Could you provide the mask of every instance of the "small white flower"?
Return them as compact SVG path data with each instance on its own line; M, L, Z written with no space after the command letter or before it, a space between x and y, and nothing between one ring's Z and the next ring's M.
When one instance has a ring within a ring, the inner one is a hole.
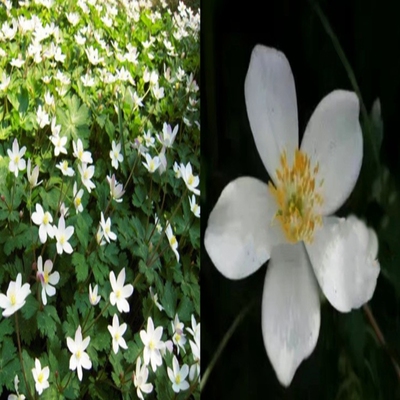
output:
M122 313L123 312L129 312L130 308L128 301L126 299L131 296L134 290L133 286L130 284L124 285L125 281L125 268L123 268L116 279L113 271L111 271L109 277L112 288L112 292L110 294L110 301L111 305L117 305L118 310Z
M163 131L162 136L157 134L157 138L162 145L168 147L172 147L172 146L174 142L179 128L179 124L175 126L173 130L172 129L170 125L164 122L163 127Z
M73 253L73 249L72 247L68 241L73 234L74 232L74 227L72 226L65 227L65 221L63 216L61 216L58 223L58 227L54 226L55 236L57 241L56 245L58 254L62 254L64 251L69 254Z
M200 218L200 207L196 202L196 198L194 194L190 197L189 198L190 208L193 213L196 216L194 217Z
M49 106L53 106L55 103L54 96L48 91L47 90L44 96L45 104Z
M8 400L24 400L26 399L25 395L21 394L19 394L19 388L18 390L19 380L18 375L15 375L14 381L14 385L15 391L17 394L11 394L8 396Z
M189 340L189 342L192 352L193 359L195 363L190 367L189 376L190 381L194 381L196 378L200 378L200 340L195 342Z
M154 173L157 170L161 163L159 157L157 156L156 155L153 159L148 152L145 155L146 162L142 162L142 163L150 173Z
M50 125L50 121L49 114L43 109L41 105L39 105L37 112L37 121L40 127L40 128L44 128L45 126Z
M119 320L117 314L114 314L113 319L112 326L108 324L108 329L111 335L112 339L112 344L114 353L117 354L119 349L119 346L123 348L123 349L127 349L128 347L124 338L123 339L123 334L124 334L127 328L127 324L125 323L119 324Z
M180 169L180 167L176 161L175 160L173 167L173 169L175 173L175 177L178 179L180 179L182 177Z
M81 164L83 165L78 165L78 169L81 175L81 179L83 184L87 189L90 194L91 190L91 189L95 188L95 184L91 181L92 176L93 177L95 169L94 165L92 165L88 167L86 163Z
M92 305L94 306L98 304L102 296L98 295L98 285L96 284L93 289L93 292L92 290L91 283L89 286L89 300L91 304Z
M144 351L143 356L145 365L148 365L151 361L151 365L154 372L156 371L157 367L162 365L162 358L160 350L164 348L164 344L161 340L162 335L164 327L160 326L154 329L153 319L149 316L147 324L147 331L143 330L140 331L140 336L142 341L144 345Z
M72 354L70 358L69 367L73 372L77 368L78 378L81 382L83 375L82 367L85 369L91 369L92 365L91 361L88 354L85 351L89 344L90 340L89 336L83 340L82 335L81 326L79 325L76 331L74 341L71 337L67 337L67 345L69 350Z
M48 211L44 212L43 208L39 203L35 205L36 211L32 213L31 219L35 224L39 226L39 236L41 243L46 243L47 237L54 238L54 227L50 224L54 221L51 215Z
M48 380L50 372L49 367L47 366L42 369L41 364L39 359L35 358L35 368L32 369L32 374L35 381L35 388L39 395L41 395L44 389L48 388L49 384Z
M178 243L174 234L173 233L170 223L168 223L166 228L165 231L166 234L171 248L176 256L178 263L180 258L178 251L177 252L178 244Z
M157 101L163 98L164 96L164 89L163 87L159 87L158 83L152 87L152 91L153 95Z
M60 161L56 166L57 168L61 170L62 174L65 176L70 176L70 177L74 176L75 172L74 171L69 165L67 160L62 160L64 161Z
M154 136L153 138L149 129L146 134L145 132L143 135L143 140L144 138L145 142L146 147L151 148L149 147L154 147L154 143L155 141Z
M7 152L10 159L9 166L9 168L10 172L14 172L16 177L18 177L18 172L24 170L26 167L26 163L24 159L22 158L24 155L26 151L26 147L24 145L20 150L19 147L18 142L16 138L15 138L13 142L12 151L9 149L7 149Z
M42 181L38 182L39 168L39 167L40 166L36 165L31 174L31 161L32 160L28 159L27 166L27 174L28 180L30 184L31 189L39 185L43 182Z
M103 62L104 61L103 57L99 57L98 50L99 49L94 49L93 46L88 47L90 48L85 49L88 59L91 64L96 65Z
M199 177L193 175L191 163L190 165L190 161L186 166L183 164L180 165L180 171L183 179L188 189L193 192L196 196L200 195L200 190L196 189L196 188L199 184Z
M80 189L78 192L77 189L77 184L78 183L74 182L73 190L73 194L74 204L77 214L78 213L83 211L83 206L81 202L82 198L82 197L84 193L83 189Z
M161 311L165 310L164 309L162 305L158 302L158 294L153 292L153 288L151 286L149 289L151 298L155 304L157 308Z
M2 78L0 84L0 91L6 91L11 81L11 77L6 75L6 74L3 70L2 74Z
M102 211L101 214L101 218L100 225L102 229L103 234L108 243L111 240L115 240L117 239L117 235L113 232L111 230L111 220L109 216L107 219L107 221L105 221L104 215Z
M26 298L31 292L28 282L21 286L22 282L22 277L21 273L18 273L15 283L14 281L10 281L7 291L7 295L0 293L0 308L4 309L2 316L7 317L13 314L22 307L23 307L26 302Z
M60 153L67 154L67 150L65 146L66 146L67 141L67 137L65 136L62 137L58 136L51 136L50 139L54 146L54 155L57 157Z
M136 363L136 371L133 375L133 379L134 385L137 389L137 396L142 400L144 400L143 394L141 392L147 393L151 393L153 389L153 385L150 383L146 383L148 378L149 372L147 367L145 363L142 367L141 365L141 357L138 357Z
M122 202L122 197L125 192L125 190L123 190L123 185L118 183L115 178L115 174L113 174L111 178L108 176L106 177L110 187L110 194L113 200L117 202Z
M116 144L114 140L112 142L112 150L110 150L109 154L112 162L112 166L116 169L118 169L119 163L123 161L123 156L121 153L121 143Z
M44 264L44 270L43 265L42 256L39 256L37 263L37 277L41 283L42 287L42 291L41 294L43 305L47 305L47 299L46 294L51 297L55 295L56 291L54 285L58 284L60 278L60 274L56 271L52 273L53 264L51 260L47 260Z
M77 158L83 164L89 164L93 163L92 157L90 152L88 151L84 151L83 146L81 139L78 139L76 144L74 140L73 143L73 156Z
M179 318L177 314L176 314L173 322L171 322L173 331L173 335L172 339L174 344L177 346L177 351L179 355L180 347L185 353L185 351L184 344L185 346L187 340L186 339L184 332L183 334L184 329L184 325L183 323L179 321Z
M188 365L184 364L180 369L178 361L174 354L173 361L173 369L167 367L168 375L172 383L172 388L175 393L179 393L182 390L187 390L190 386L188 382L185 380L188 375L189 371Z

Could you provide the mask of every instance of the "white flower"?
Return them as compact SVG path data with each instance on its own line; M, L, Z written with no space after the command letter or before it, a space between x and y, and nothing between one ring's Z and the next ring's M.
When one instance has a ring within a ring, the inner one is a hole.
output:
M190 208L194 215L198 218L200 218L200 207L196 202L196 198L194 194L193 193L192 197L189 197Z
M47 210L45 213L43 208L39 203L35 205L36 211L32 213L31 219L35 224L39 226L39 236L41 243L46 243L47 237L54 238L54 227L50 224L54 221L51 215Z
M17 394L11 394L8 396L8 400L24 400L26 399L25 395L21 394L19 394L18 386L19 384L19 380L18 375L15 375L14 382L14 384L15 390Z
M0 91L5 91L8 87L10 83L11 79L11 77L6 75L6 74L3 70L2 74L2 78L0 84Z
M93 292L92 290L91 283L89 286L89 300L91 304L92 305L94 306L98 304L102 296L98 295L98 285L96 284L93 289Z
M177 314L176 314L173 322L171 322L173 331L173 335L172 339L174 344L177 346L177 351L179 356L180 347L185 353L185 349L184 346L187 340L183 332L184 328L184 324L183 323L179 321L179 318Z
M199 177L193 175L192 168L192 167L189 161L186 166L182 164L180 165L180 169L181 175L188 189L193 192L196 196L200 195L200 191L196 188L199 184Z
M171 248L176 256L178 263L180 258L178 251L177 252L178 244L178 243L174 234L173 233L170 223L168 223L166 228L165 231L166 234Z
M171 368L167 367L167 369L168 375L172 383L172 388L174 392L178 393L182 390L187 390L190 386L188 382L185 380L188 375L189 371L188 365L184 364L180 369L178 361L175 355L174 354L173 361L173 367L172 371Z
M68 216L69 212L68 213L69 208L65 206L65 203L63 202L60 207L60 216L63 216L65 218Z
M85 88L86 87L90 87L94 86L95 82L95 80L93 76L87 73L79 78L81 79L81 80Z
M90 152L88 151L84 151L83 146L81 139L78 139L77 142L73 141L73 156L77 158L83 164L88 164L93 163L92 157Z
M78 13L74 13L70 12L71 13L67 13L66 16L69 22L74 26L76 26L79 22L80 18Z
M35 388L39 395L41 395L44 389L48 388L49 384L48 380L50 372L49 367L47 366L42 369L41 364L39 359L35 358L35 368L32 369L32 374L35 381Z
M149 287L150 294L151 298L155 304L157 308L161 311L165 310L164 309L162 305L158 302L158 294L153 292L153 288L151 287Z
M164 327L160 326L154 329L153 319L149 316L147 326L147 331L143 330L140 331L140 336L142 341L144 345L144 351L143 356L145 365L148 365L151 361L151 365L154 372L156 371L157 367L162 365L162 358L160 350L164 348L164 344L161 340L162 335Z
M191 316L191 328L186 328L187 331L190 332L196 342L200 343L200 323L197 323L193 314Z
M100 225L102 229L103 234L108 243L111 240L116 240L117 238L116 234L115 233L111 231L111 220L109 216L107 219L107 221L105 221L104 215L102 211L101 214L101 218Z
M112 150L110 150L109 154L112 162L112 166L116 169L118 169L119 163L123 161L123 156L121 153L121 143L116 144L114 140L112 142Z
M195 378L200 377L200 341L196 342L189 340L189 343L192 351L193 359L195 363L190 367L189 376L190 381L193 381Z
M156 156L153 158L151 157L149 153L147 153L145 154L146 162L142 162L142 163L150 173L154 173L160 165L161 164L160 160L158 156Z
M78 169L81 175L81 180L83 184L87 189L90 194L91 190L91 189L95 188L95 184L91 181L92 176L93 177L95 169L94 165L92 165L88 167L86 163L81 164L83 165L78 165Z
M163 98L164 96L164 89L163 87L159 87L158 83L152 87L152 91L153 95L157 101Z
M13 142L12 151L9 149L7 149L7 152L10 159L9 166L9 168L10 172L14 172L16 177L18 177L18 172L24 170L26 167L26 163L24 159L22 158L24 155L26 151L26 147L24 145L20 150L19 147L18 142L16 138L15 138Z
M67 160L62 160L64 161L60 161L56 166L57 168L61 170L62 174L65 176L70 176L70 177L74 176L75 172L74 171L69 165Z
M124 334L127 328L127 324L125 323L119 324L119 320L117 314L114 314L113 319L112 326L108 324L108 329L110 333L112 338L112 342L113 350L115 354L118 353L119 347L119 346L123 348L123 349L127 349L128 347L124 338L123 339L123 334Z
M31 174L31 161L32 160L28 159L27 166L27 174L28 180L30 184L31 189L39 185L43 182L42 181L38 182L39 168L39 167L40 166L36 165Z
M40 128L44 128L46 125L50 125L50 121L49 114L43 109L41 105L39 105L37 112L37 121L40 127Z
M147 367L144 363L142 367L141 365L141 357L138 357L136 363L136 373L133 374L133 382L135 386L137 389L137 395L140 399L144 400L143 394L141 392L147 393L151 393L153 389L153 385L150 383L146 383L147 381L149 372Z
M179 128L179 124L175 126L173 130L172 129L170 125L164 122L163 127L163 131L162 136L161 136L157 134L157 138L162 145L168 147L172 147L172 146L174 142Z
M37 263L37 277L41 283L42 287L42 291L41 294L43 305L47 305L47 299L46 294L51 297L55 295L56 291L54 287L59 281L61 275L56 271L51 273L53 266L52 260L47 260L44 264L44 270L43 265L42 256L39 256Z
M83 340L82 335L81 326L79 325L76 331L74 341L71 337L67 337L67 345L69 350L72 354L70 358L69 369L73 371L77 368L78 378L81 382L83 375L82 367L85 369L91 369L92 365L91 361L88 354L85 351L89 344L90 340L89 336Z
M15 283L14 281L10 281L7 291L7 295L0 293L0 308L4 309L2 316L7 317L13 314L22 307L23 307L26 301L26 298L31 292L28 282L21 286L22 282L22 277L21 273L18 273Z
M155 141L154 136L153 138L149 129L146 134L145 132L143 135L143 140L144 138L145 142L146 147L151 148L149 147L154 147L154 143Z
M113 200L117 202L122 202L122 197L125 192L125 190L123 190L123 185L118 183L115 178L115 174L113 174L111 178L108 176L106 177L108 182L110 186L110 194Z
M176 161L175 160L173 167L173 169L175 173L175 177L178 179L180 179L182 177L180 169L180 167Z
M67 154L66 145L67 141L67 137L65 136L62 137L58 136L51 136L50 139L54 146L54 155L57 157L60 153Z
M91 64L96 65L103 62L104 61L103 57L99 57L98 50L99 49L94 49L93 46L88 47L90 48L85 49L88 59Z
M73 249L72 247L68 241L74 232L74 227L72 226L65 227L65 223L64 216L60 216L58 224L58 228L54 226L55 236L57 241L56 245L58 254L62 254L64 251L69 254L73 253Z
M73 199L75 208L77 213L82 212L83 210L83 206L81 202L82 197L84 192L81 188L78 192L77 189L77 184L78 183L74 182L73 191Z
M111 271L109 277L112 288L112 292L110 294L110 302L112 306L117 305L118 310L122 313L123 312L129 312L130 308L128 301L125 299L131 296L134 290L133 286L130 284L124 285L126 276L125 273L125 268L123 268L116 279L113 271Z
M316 346L320 325L320 305L318 284L331 304L342 313L362 305L372 297L380 269L377 261L378 241L375 233L354 217L344 219L331 216L349 196L357 180L362 160L362 135L359 120L359 102L355 93L339 90L329 93L317 106L306 128L300 149L298 147L298 122L294 80L287 58L277 50L258 45L253 50L245 84L245 100L250 125L259 154L271 178L268 186L256 178L242 177L230 183L223 191L209 218L204 241L205 247L217 269L227 278L240 279L248 276L270 259L264 285L262 305L262 332L267 353L281 384L288 387L301 361L310 355Z

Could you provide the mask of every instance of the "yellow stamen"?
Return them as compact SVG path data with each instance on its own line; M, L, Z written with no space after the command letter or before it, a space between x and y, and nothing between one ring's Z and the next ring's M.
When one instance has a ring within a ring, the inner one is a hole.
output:
M302 240L307 243L312 243L315 228L322 225L322 217L320 210L323 200L320 189L323 184L323 179L316 186L316 180L319 170L319 166L318 162L312 169L309 156L297 148L296 150L292 168L289 167L287 160L286 152L284 150L280 156L280 166L276 173L277 180L276 186L270 181L268 185L271 192L277 202L278 210L274 217L279 221L286 237L289 242L294 243Z

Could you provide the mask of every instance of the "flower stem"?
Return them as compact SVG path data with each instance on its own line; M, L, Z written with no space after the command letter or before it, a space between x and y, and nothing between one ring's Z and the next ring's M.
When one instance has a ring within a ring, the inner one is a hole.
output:
M20 336L18 319L17 312L15 312L15 317L16 331L18 347L19 355L22 371L26 389L29 398L33 400L33 397L29 389L26 376L25 369L22 356L22 352L21 345Z
M394 357L391 353L387 345L384 337L382 332L379 327L374 317L371 309L367 303L363 307L365 313L368 320L376 335L378 340L382 346L386 351L391 359L393 365L399 380L400 382L400 368L397 362Z
M235 319L231 326L222 339L216 351L203 376L201 380L200 387L200 392L203 390L212 371L223 351L236 329L247 314L253 306L254 302L252 302L246 306Z

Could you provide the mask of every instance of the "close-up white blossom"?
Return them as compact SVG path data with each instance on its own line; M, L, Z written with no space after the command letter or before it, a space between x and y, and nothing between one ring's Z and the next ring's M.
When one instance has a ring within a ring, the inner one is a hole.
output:
M39 226L39 238L41 243L46 243L47 237L54 238L54 228L52 224L53 220L52 215L47 211L45 212L43 208L40 204L35 204L36 211L32 213L32 217L31 218L34 223Z
M22 276L19 272L15 281L10 281L7 291L6 295L0 293L0 307L4 310L2 314L4 318L14 314L18 310L25 305L26 301L26 297L31 293L30 286L27 282L22 286Z
M39 256L37 262L37 277L40 282L42 286L41 298L42 298L43 305L47 305L47 296L51 297L55 295L56 291L54 286L59 283L60 276L59 272L55 271L56 272L51 273L53 268L53 263L50 259L45 261L44 265L43 267L43 263L42 256Z
M112 338L112 347L115 354L118 353L119 347L124 348L122 349L127 349L128 347L125 340L123 336L127 328L127 324L125 323L119 324L119 320L117 314L114 314L112 322L112 325L108 325L108 329Z
M146 365L146 364L141 365L141 358L140 355L137 359L136 364L136 369L133 375L133 382L136 389L137 396L142 400L144 400L144 398L142 392L147 393L151 393L153 389L153 385L151 383L147 383L148 375L149 375L149 371Z
M281 384L289 387L299 364L313 352L317 342L320 326L320 307L319 288L337 311L346 312L358 308L372 298L380 270L377 259L378 241L375 232L354 216L339 218L332 215L346 200L356 184L363 158L363 143L359 117L359 101L355 93L337 89L324 97L317 106L308 123L300 147L299 142L296 94L292 71L284 54L274 49L258 45L253 50L244 86L245 100L248 118L258 152L271 180L268 185L253 177L241 177L229 183L224 189L209 216L204 241L206 250L219 272L229 279L243 279L258 270L266 261L270 260L265 278L262 303L262 334L269 359Z
M143 356L145 365L148 365L150 362L154 373L157 369L157 367L162 365L162 357L160 351L164 348L164 344L161 340L162 335L164 327L160 326L154 329L154 324L152 318L148 316L147 330L140 330L140 336L142 341L145 347L144 348Z
M90 337L88 336L83 339L81 326L79 325L75 333L74 339L67 337L67 345L69 350L72 354L70 358L69 365L69 369L73 371L77 370L79 380L82 381L83 375L82 367L83 368L88 370L92 368L92 363L89 356L85 351L88 346L90 341Z
M49 383L48 381L50 373L50 370L48 366L47 366L43 368L42 369L40 360L36 358L35 361L35 368L32 369L32 373L35 383L35 388L38 394L41 395L43 391L49 387Z
M116 144L115 141L112 141L112 149L111 149L109 154L111 159L112 166L116 169L118 169L119 163L121 163L123 160L123 156L121 153L121 143Z
M17 139L15 138L13 142L12 149L13 150L7 149L7 153L10 159L9 164L9 170L15 174L15 177L18 177L18 172L24 170L26 167L26 161L22 158L24 155L26 151L26 147L24 145L20 150L19 145Z
M111 271L109 276L112 289L112 291L110 294L110 301L111 305L116 305L120 313L124 312L128 313L130 311L130 307L128 302L126 299L132 295L134 290L133 285L129 284L125 285L125 281L126 277L125 272L125 267L119 273L116 279L113 271Z
M173 368L172 369L168 367L167 368L168 375L172 383L172 388L174 392L178 393L183 390L187 390L190 386L186 378L189 373L189 368L187 364L185 364L181 367L179 367L179 362L174 354L172 364Z
M74 251L69 241L74 232L74 226L67 226L66 228L65 221L63 214L59 219L58 226L54 226L54 234L57 241L56 246L58 255L64 252L70 254Z

